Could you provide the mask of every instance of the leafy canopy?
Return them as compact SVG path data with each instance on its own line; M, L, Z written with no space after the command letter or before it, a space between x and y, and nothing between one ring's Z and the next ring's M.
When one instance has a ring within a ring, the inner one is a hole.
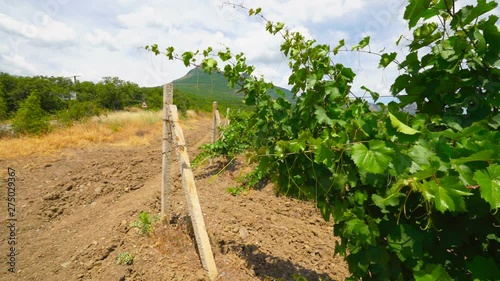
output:
M398 60L396 53L368 53L380 57L379 68L395 63L401 72L390 88L399 101L388 105L378 104L380 111L371 111L368 104L356 95L352 85L355 74L352 69L334 61L339 52L364 52L370 45L370 36L349 47L343 39L335 46L318 43L286 28L284 23L267 21L260 9L249 9L249 15L264 18L267 32L283 39L280 50L287 59L291 72L288 81L297 100L295 105L281 97L273 98L267 93L275 88L273 84L253 75L255 67L247 64L245 54L232 52L229 48L217 51L210 47L203 51L188 51L178 55L172 46L163 51L155 44L145 47L158 55L164 53L170 59L180 59L187 66L201 60L201 66L207 73L216 72L224 74L231 86L237 85L245 95L244 103L255 108L247 123L247 129L254 137L248 148L249 159L257 162L256 171L269 177L281 193L315 201L324 219L334 219L334 234L340 237L335 252L345 257L353 280L450 280L492 279L498 277L500 260L499 213L500 121L498 95L500 88L500 34L497 26L498 16L486 14L497 6L496 1L478 0L476 4L458 6L454 0L409 0L403 16L414 36L396 43L406 42L408 53ZM405 105L417 104L418 114L410 115L401 111ZM363 87L376 101L379 93Z

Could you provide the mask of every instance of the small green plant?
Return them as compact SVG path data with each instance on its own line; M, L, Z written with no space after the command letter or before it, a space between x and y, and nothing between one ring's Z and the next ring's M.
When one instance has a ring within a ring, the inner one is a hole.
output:
M129 253L130 252L123 252L118 255L117 258L116 264L119 265L130 265L132 264L134 259L134 255Z
M241 185L227 188L227 192L235 197L245 191L252 189L261 189L269 182L269 178L267 173L260 170L257 168L248 173L238 177L236 181Z
M302 276L297 274L293 274L294 281L308 281L306 278Z
M237 186L233 187L228 187L227 190L228 193L234 196L240 195L244 190L246 190L247 189L243 186Z
M151 216L149 213L142 211L139 215L139 220L133 222L129 225L133 228L136 228L137 233L141 235L145 235L150 236L153 230L153 224L158 221L160 219L158 215Z

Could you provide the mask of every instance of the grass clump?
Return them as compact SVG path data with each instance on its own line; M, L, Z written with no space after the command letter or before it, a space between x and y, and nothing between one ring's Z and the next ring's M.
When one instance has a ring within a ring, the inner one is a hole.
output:
M133 222L129 225L133 228L136 228L137 233L140 235L144 235L149 236L152 234L153 230L153 224L161 219L158 215L152 216L148 213L143 211L139 214L139 220Z
M119 265L130 265L132 264L134 259L134 255L129 253L130 252L123 252L118 255L117 258L116 264Z

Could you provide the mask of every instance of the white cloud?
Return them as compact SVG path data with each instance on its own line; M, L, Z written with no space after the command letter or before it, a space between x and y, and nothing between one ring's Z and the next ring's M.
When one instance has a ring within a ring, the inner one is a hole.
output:
M156 27L163 28L171 26L172 24L168 17L165 16L157 10L150 6L144 6L137 11L129 13L123 14L117 16L118 21L127 27L131 28L138 27Z
M18 55L1 55L0 58L1 56L3 63L8 67L4 70L12 74L17 75L23 74L24 73L28 73L31 75L37 75L37 68L31 63L26 60L24 56Z
M37 24L23 22L4 14L0 13L0 29L13 34L19 35L25 38L33 40L36 44L37 40L42 43L56 44L73 42L76 38L76 34L74 30L69 27L65 24L54 20L44 13L34 14L33 17Z
M119 50L120 46L119 43L113 35L101 29L96 29L91 32L86 33L83 38L84 38L84 41L92 46L103 46L107 48L111 51L115 51Z
M115 76L146 86L154 86L177 79L189 70L180 61L169 61L163 57L157 57L139 48L156 43L163 49L173 45L179 52L206 48L211 45L216 50L228 47L235 53L244 52L249 64L257 65L256 75L262 74L277 85L286 86L289 73L287 60L280 54L279 47L282 39L265 31L265 22L258 17L249 17L246 11L222 4L227 0L191 0L175 1L153 0L148 1L130 0L75 1L61 0L32 1L0 1L0 70L22 75L81 75L80 80L98 81L102 76ZM402 51L393 45L400 34L408 34L407 26L401 17L407 2L402 0L377 1L357 0L317 0L313 1L293 0L268 1L264 0L242 1L243 5L253 8L262 7L263 13L269 20L285 22L288 27L302 33L308 38L315 38L320 43L327 43L335 46L340 39L345 39L348 46L352 46L365 36L371 36L371 50L378 51L384 47L391 46L384 51ZM351 68L358 73L353 91L359 89L359 85L365 85L384 94L388 94L388 88L397 73L394 69L378 70L378 57L345 52L333 59Z
M363 9L368 4L363 0L322 0L308 1L298 0L285 0L278 3L271 1L260 0L256 1L247 1L244 5L251 8L261 7L263 9L263 13L270 21L283 21L291 25L302 25L305 23L311 23L316 24L336 19Z

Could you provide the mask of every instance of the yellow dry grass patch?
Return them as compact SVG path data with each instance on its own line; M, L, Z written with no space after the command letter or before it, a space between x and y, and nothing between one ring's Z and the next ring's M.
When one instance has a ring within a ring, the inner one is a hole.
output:
M51 133L41 136L28 136L17 138L8 138L0 139L0 158L7 159L21 156L40 155L46 155L65 148L70 148L85 147L99 145L110 145L129 146L148 145L155 138L161 136L162 128L161 122L162 118L161 112L139 111L141 112L114 112L106 116L96 117L84 123L79 123L70 127L62 128L55 128Z

